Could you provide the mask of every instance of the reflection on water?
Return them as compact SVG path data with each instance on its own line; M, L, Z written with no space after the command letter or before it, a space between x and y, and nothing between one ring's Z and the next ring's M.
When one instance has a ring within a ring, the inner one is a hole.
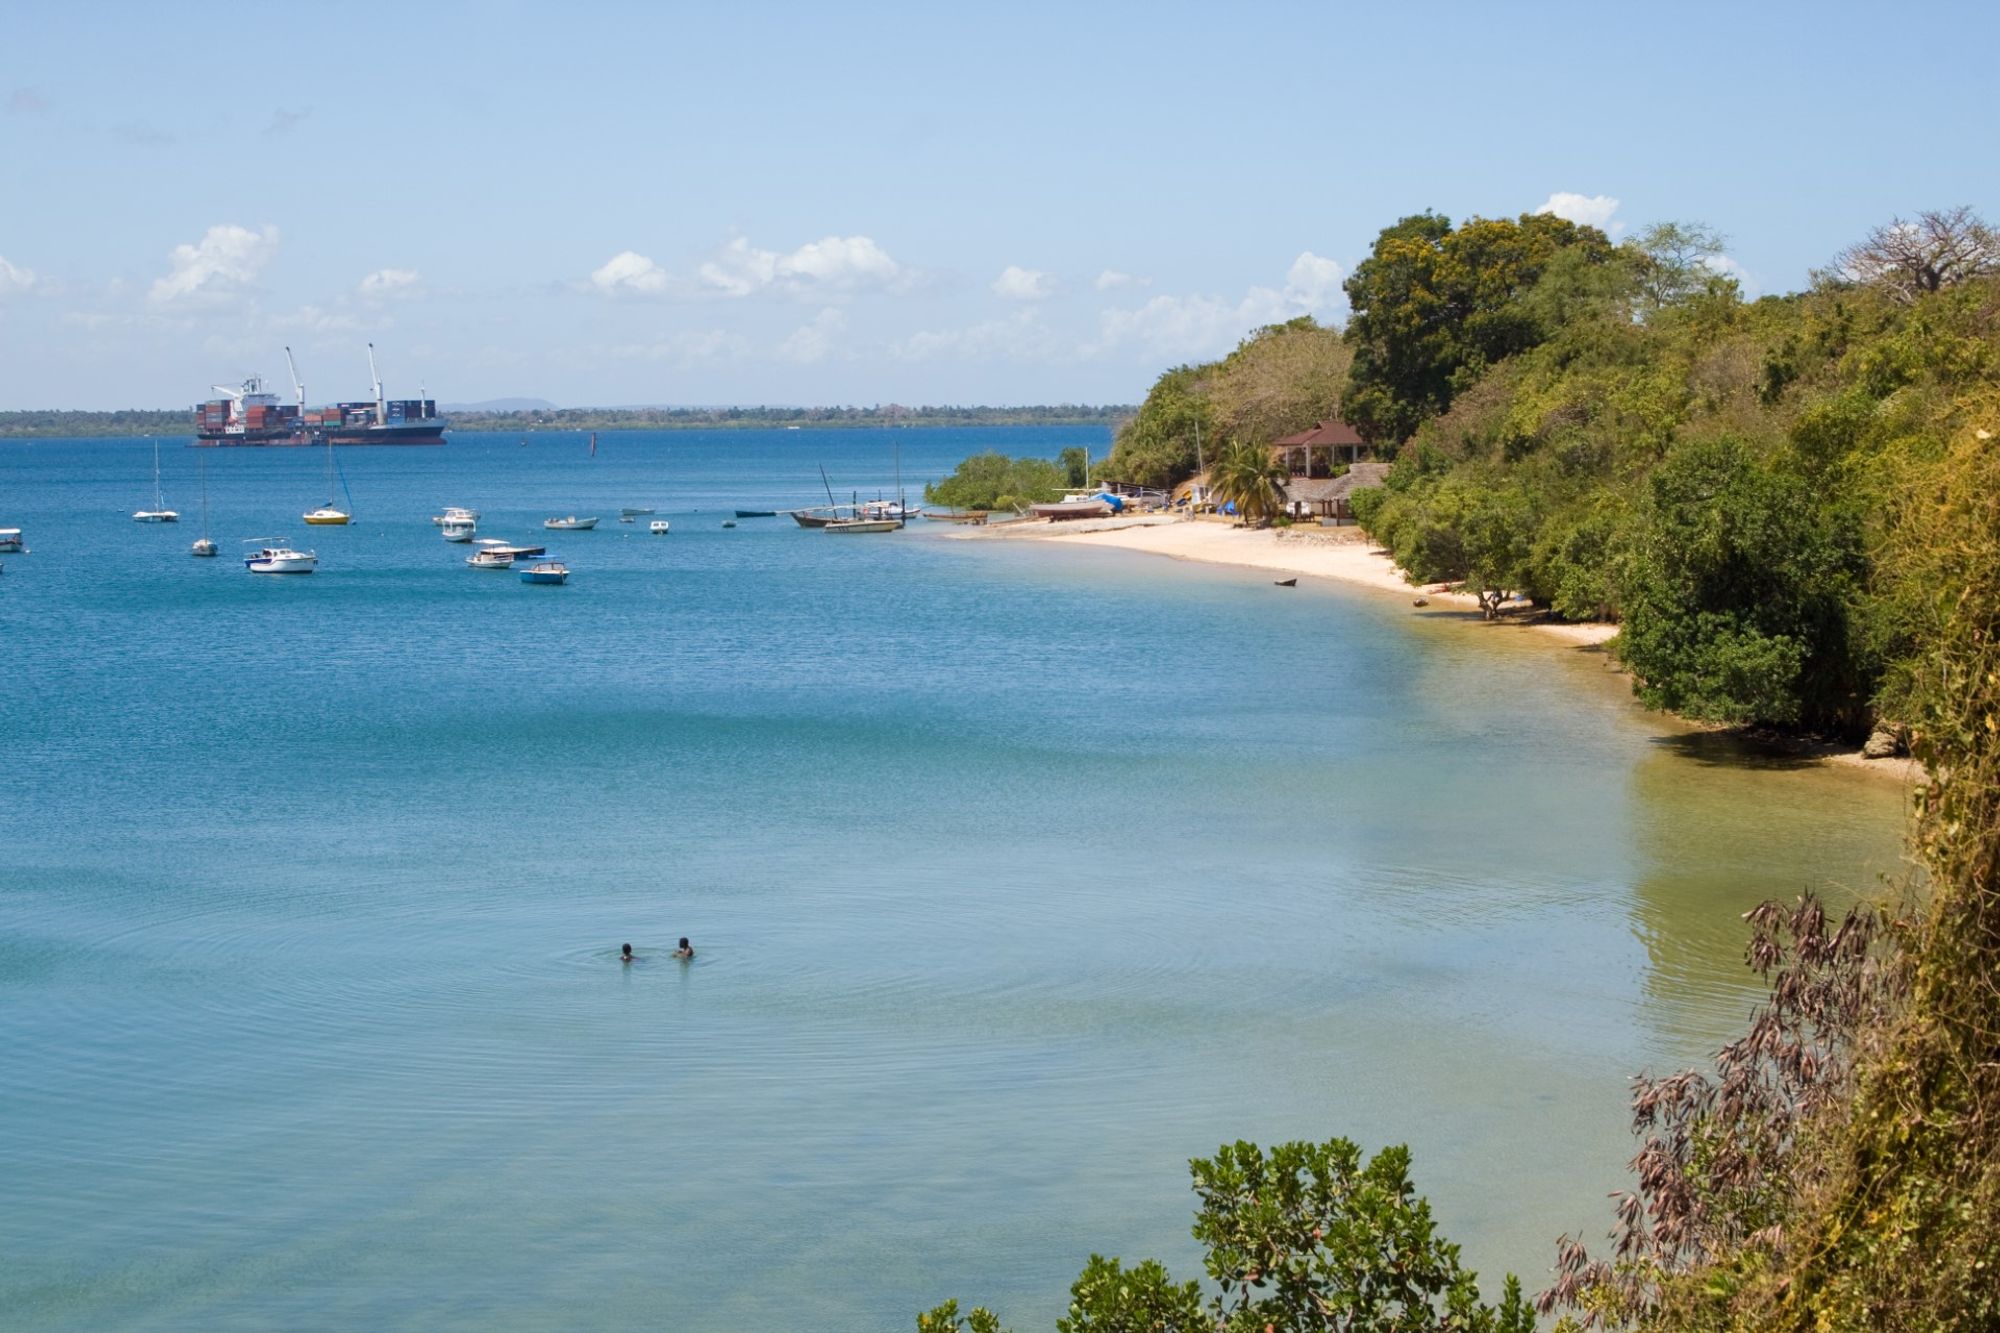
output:
M934 476L977 447L1054 453L1065 434L801 431L617 437L597 457L503 438L345 459L363 523L319 534L321 573L285 584L187 557L180 535L131 531L129 490L152 466L144 444L0 446L0 487L37 549L7 567L10 656L0 732L27 762L0 813L1 1299L10 1327L893 1328L952 1292L1047 1328L1092 1250L1196 1269L1185 1162L1237 1137L1410 1142L1419 1182L1475 1268L1539 1279L1558 1231L1596 1228L1626 1156L1625 1078L1638 1067L1699 1056L1736 1026L1746 1005L1737 914L1760 897L1838 878L1860 887L1894 855L1901 794L1816 770L1761 772L1707 764L1659 743L1599 654L1553 651L1536 635L1413 616L1405 601L1308 586L1272 597L1267 574L909 532L857 544L768 519L720 529L721 510L810 502L822 461L840 484L882 475L897 439L909 472ZM542 514L658 501L674 535L570 534L571 585L548 596L466 568L425 519L444 502L479 506L483 531L526 536ZM209 460L219 533L250 535L314 497L311 460L244 453ZM701 950L689 967L664 956L683 933Z

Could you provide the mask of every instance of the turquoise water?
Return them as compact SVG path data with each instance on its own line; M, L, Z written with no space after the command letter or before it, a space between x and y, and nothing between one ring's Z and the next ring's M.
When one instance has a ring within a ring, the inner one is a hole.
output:
M1049 453L1102 432L1027 429L606 434L593 461L577 437L458 437L445 449L341 452L358 523L310 531L295 516L324 499L323 455L223 450L206 456L218 561L185 554L200 526L195 450L163 451L173 527L129 522L152 492L145 442L0 442L0 525L24 527L32 554L0 557L5 789L0 838L0 1321L12 1328L900 1328L945 1295L994 1304L1019 1328L1049 1327L1089 1252L1154 1255L1195 1276L1185 1162L1229 1139L1336 1135L1413 1145L1419 1182L1475 1268L1541 1280L1557 1231L1601 1232L1629 1149L1622 1104L1631 1071L1694 1058L1741 1022L1751 1000L1735 912L1814 882L1863 889L1895 860L1901 794L1891 785L1803 768L1746 766L1649 724L1595 656L1414 614L1403 600L1108 553L907 533L839 539L767 518L721 529L725 509L812 503L822 462L842 492L924 479L980 448ZM563 589L467 568L426 519L446 503L480 508L482 535L538 539L547 514L601 512L598 532L546 536L577 572ZM321 572L291 580L245 573L239 539L287 535L318 548ZM664 539L615 523L619 505L657 505L675 526Z

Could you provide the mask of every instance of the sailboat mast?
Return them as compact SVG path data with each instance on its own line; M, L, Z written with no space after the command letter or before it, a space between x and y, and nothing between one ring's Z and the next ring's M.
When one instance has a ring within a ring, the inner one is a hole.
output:
M209 509L206 485L206 454L200 456L200 475L202 510L202 539L207 539L209 532Z
M163 493L162 493L159 445L157 439L153 441L153 451L155 455L155 483L156 497L155 512L164 511Z

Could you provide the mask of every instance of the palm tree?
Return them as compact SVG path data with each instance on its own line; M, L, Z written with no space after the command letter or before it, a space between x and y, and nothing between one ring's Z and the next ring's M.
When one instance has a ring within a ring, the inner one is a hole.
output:
M1210 489L1218 501L1234 504L1237 513L1248 522L1258 526L1284 511L1282 487L1290 476L1285 466L1276 460L1268 447L1243 441L1233 441L1221 450L1211 465L1209 475Z

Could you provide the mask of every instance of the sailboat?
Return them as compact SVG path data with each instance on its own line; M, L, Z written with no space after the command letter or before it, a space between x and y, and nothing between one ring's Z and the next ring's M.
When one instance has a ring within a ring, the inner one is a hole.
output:
M303 521L309 525L322 526L347 525L352 516L334 505L335 462L333 451L333 432L327 431L327 485L329 497L324 505L302 515ZM288 364L294 381L301 417L305 410L305 399L302 383L298 380L291 352L288 346L286 352ZM373 369L372 343L370 349L371 373Z
M179 517L178 513L165 508L161 491L159 451L158 440L153 441L154 450L155 476L155 509L150 511L144 510L135 511L132 516L135 521L160 523L167 522L177 522Z
M218 545L209 535L209 511L206 484L206 454L201 457L200 466L203 534L192 544L191 555L198 557L215 557L218 553Z

